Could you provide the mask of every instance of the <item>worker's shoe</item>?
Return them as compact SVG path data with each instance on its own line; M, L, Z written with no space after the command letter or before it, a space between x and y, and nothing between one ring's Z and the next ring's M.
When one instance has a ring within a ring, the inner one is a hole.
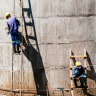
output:
M84 88L84 85L79 86L82 88Z
M81 88L84 88L84 85L81 81Z
M18 44L17 47L17 51L15 52L20 53L19 46Z
M16 53L16 48L14 44L13 48L13 52L11 53Z

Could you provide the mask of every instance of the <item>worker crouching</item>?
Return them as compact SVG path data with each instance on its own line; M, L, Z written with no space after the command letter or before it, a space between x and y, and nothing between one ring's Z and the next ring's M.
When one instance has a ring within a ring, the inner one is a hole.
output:
M80 80L82 89L83 87L84 89L84 85L86 80L85 70L83 66L82 66L80 62L76 62L73 70L73 76L75 87L77 87L77 80L81 79Z
M13 47L12 45L13 49L13 53L19 53L20 51L19 50L19 46L20 42L19 42L18 29L18 22L15 16L11 17L10 13L6 13L5 16L5 17L7 20L7 24L10 31L12 42ZM17 49L16 47L17 45Z

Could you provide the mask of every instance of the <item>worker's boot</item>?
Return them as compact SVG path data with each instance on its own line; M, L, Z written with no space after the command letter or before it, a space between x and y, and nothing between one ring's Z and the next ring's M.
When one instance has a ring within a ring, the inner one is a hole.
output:
M18 44L17 47L17 53L20 53L19 46Z
M86 78L84 78L82 77L80 81L81 83L81 87L84 88L84 86Z
M16 48L14 44L13 49L13 53L16 53Z
M74 84L77 89L77 82L75 77L74 79Z

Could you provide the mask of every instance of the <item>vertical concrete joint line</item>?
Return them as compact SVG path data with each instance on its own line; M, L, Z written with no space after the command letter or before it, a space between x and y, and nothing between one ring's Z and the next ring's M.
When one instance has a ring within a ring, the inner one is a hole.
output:
M14 53L12 53L12 66L11 79L11 96L13 96L13 63ZM14 5L13 3L14 7L14 16L15 14L15 0L14 1Z
M12 52L12 68L11 79L11 96L13 96L13 57L14 59L13 54Z
M21 72L20 81L20 96L22 96L22 73L23 61L23 56L22 52L23 48L22 43L23 45L23 25L22 27L22 33L21 31L22 38L21 51L21 67L20 72L21 70L20 74ZM23 0L20 0L21 6L21 11L22 23L23 24Z
M14 1L14 17L15 15L15 0Z

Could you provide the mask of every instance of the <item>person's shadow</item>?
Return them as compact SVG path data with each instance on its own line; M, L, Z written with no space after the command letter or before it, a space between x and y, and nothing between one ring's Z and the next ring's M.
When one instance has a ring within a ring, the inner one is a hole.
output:
M32 12L31 4L30 0L28 0L29 8L22 8L22 14L24 22L25 33L24 34L26 35L22 36L23 45L22 43L22 45L26 48L22 50L24 54L31 63L34 77L36 88L38 96L39 95L45 96L49 96L48 86L48 82L46 76L44 67L42 59L40 52L37 38L35 26L33 17ZM29 36L28 33L27 26L28 26L33 29L34 36ZM25 14L26 12L31 22L26 22ZM33 46L30 41L30 40L34 40L35 42L35 43ZM36 49L33 47L34 45L36 48Z

